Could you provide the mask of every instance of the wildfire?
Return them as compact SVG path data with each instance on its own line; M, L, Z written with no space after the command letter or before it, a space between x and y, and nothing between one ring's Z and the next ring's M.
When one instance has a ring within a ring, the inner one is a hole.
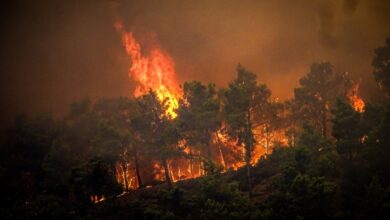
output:
M129 71L129 76L138 83L133 94L137 97L147 93L151 90L155 91L160 101L167 105L167 109L166 114L174 119L177 115L175 111L178 107L178 101L180 94L180 90L177 83L176 84L174 63L171 57L162 50L159 46L155 46L150 50L148 54L143 54L141 51L141 45L134 37L132 33L125 30L121 21L116 21L115 26L116 30L122 35L122 43L131 61L131 65Z
M360 84L358 83L356 84L355 84L349 92L348 97L350 102L352 106L355 110L355 111L362 112L364 111L365 104L364 102L358 95L359 88Z
M126 163L126 166L122 166L120 163L116 163L115 167L116 171L116 178L117 182L121 184L124 189L137 189L139 185L136 179L136 176L133 168L131 168L129 163Z
M96 195L91 195L90 198L91 202L94 203L98 203L104 201L106 199L104 195L100 196Z
M136 98L147 93L152 89L157 95L159 100L167 106L166 115L173 119L177 117L175 110L179 107L178 101L181 95L181 91L175 79L175 71L173 59L156 44L146 50L141 47L141 43L136 40L132 32L126 31L121 20L117 19L115 23L115 28L122 38L122 43L131 62L128 75L136 82L136 87L133 94ZM204 164L200 156L200 151L190 147L184 148L184 152L192 159L180 158L182 159L173 159L168 161L169 175L173 182L205 175ZM236 140L230 140L227 135L217 131L212 144L215 149L214 156L218 158L225 171L229 169L237 169L245 165L243 159L244 155L243 146L237 146ZM122 184L123 188L133 190L139 187L139 185L133 168L127 164L124 165L119 163L116 166L116 177L118 182ZM159 162L152 162L153 176L154 180L164 181L165 177L164 170ZM264 151L260 146L256 146L251 163L255 164L264 153ZM95 203L105 199L105 197L91 196L91 201Z

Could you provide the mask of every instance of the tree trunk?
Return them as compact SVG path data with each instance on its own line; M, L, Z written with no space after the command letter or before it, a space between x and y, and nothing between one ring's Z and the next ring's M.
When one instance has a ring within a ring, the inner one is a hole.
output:
M141 178L139 168L139 164L138 157L137 148L138 147L134 146L134 160L136 175L138 183L138 188L143 188L143 184Z
M206 130L203 136L204 138L207 142L206 146L207 148L207 154L208 160L213 161L213 155L211 145L211 135L208 135L211 133L207 130Z
M128 183L127 174L127 170L126 161L124 160L123 159L121 163L121 167L123 174L124 183L125 187L125 191L128 192Z
M322 115L322 133L323 137L327 138L327 114L326 107L324 107Z
M226 170L226 165L223 153L220 144L219 147L219 151L221 159L221 163L224 170Z
M191 148L189 148L189 165L190 171L192 178L194 178L193 165L193 157Z
M267 157L269 153L269 132L268 125L266 125L266 152L265 153Z
M168 186L169 189L173 188L172 187L172 183L169 173L169 168L167 162L168 161L164 158L163 160L162 158L162 164L164 168L166 182Z
M207 158L209 161L213 161L211 148L209 143L208 145L207 143L206 148L207 146Z
M250 165L251 159L252 144L253 146L252 139L253 138L251 124L250 118L251 120L250 110L248 110L247 115L247 120L245 132L245 160L247 172L248 190L249 194L249 198L252 198L252 193L251 174L251 163Z
M252 195L252 191L251 176L251 172L250 155L250 151L248 154L248 149L246 152L246 164L247 174L248 188L249 196L251 199ZM247 155L249 154L249 156Z
M217 131L215 134L217 138L218 142L218 146L221 159L221 162L224 170L228 169L227 168L226 164L222 150L221 145L223 144L219 137Z

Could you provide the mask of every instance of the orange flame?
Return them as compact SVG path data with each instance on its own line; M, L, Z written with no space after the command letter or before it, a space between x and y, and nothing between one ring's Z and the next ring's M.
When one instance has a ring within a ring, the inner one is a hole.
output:
M355 111L362 112L364 111L365 104L364 102L358 95L359 88L360 84L358 83L356 84L355 84L349 92L348 97L351 104Z
M118 21L114 24L116 29L122 36L122 43L131 61L131 66L129 70L129 76L138 83L134 92L134 96L137 97L147 93L151 90L155 91L160 101L165 103L167 107L166 114L172 118L174 118L178 115L174 112L178 107L178 101L180 90L177 83L176 84L174 63L171 57L167 54L158 46L151 49L147 55L141 53L141 45L134 37L132 33L124 30L122 21Z
M96 195L91 195L90 198L91 202L96 204L97 203L104 201L106 199L104 195L100 196Z
M121 34L122 39L122 43L131 62L129 70L129 75L137 84L133 94L136 98L152 90L156 93L159 100L167 105L167 109L165 114L171 118L177 118L175 110L179 107L178 100L181 95L181 91L176 81L174 63L173 59L158 46L154 45L146 55L143 51L141 45L135 38L133 33L126 31L121 20L117 19L115 26L116 30ZM235 140L229 139L227 135L219 131L216 135L216 143L219 147L218 150L221 163L225 171L229 169L237 169L245 165L244 160L244 151L242 146L238 146ZM196 178L205 175L203 162L199 159L185 159L173 159L168 161L169 171L169 175L173 182L191 178ZM138 188L138 185L134 171L127 166L124 168L117 163L116 170L116 177L118 182L122 184L123 188L127 188L132 190ZM158 163L154 163L153 166L154 179L161 180L165 179L163 167ZM256 146L252 158L251 164L254 165L265 153L261 146ZM201 154L194 149L186 148L185 151L189 156L199 156ZM91 198L91 202L98 202L105 199L103 195L101 199L94 194ZM230 155L223 156L222 147L229 150L230 154L238 155L237 158Z
M122 185L123 189L128 189L133 190L138 188L139 186L136 176L134 169L130 168L129 164L125 164L127 165L124 167L119 163L117 162L115 165L115 170L116 168L115 174L117 182Z

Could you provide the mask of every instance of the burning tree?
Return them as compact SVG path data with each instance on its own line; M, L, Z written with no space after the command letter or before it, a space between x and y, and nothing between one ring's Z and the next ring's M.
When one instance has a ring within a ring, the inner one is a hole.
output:
M170 188L172 185L172 179L170 175L170 170L168 164L168 159L178 156L180 152L178 146L179 136L176 127L175 121L170 119L166 114L167 106L166 102L160 102L156 94L152 90L149 93L138 98L137 101L139 111L138 118L134 118L133 121L137 128L142 144L145 145L145 149L150 156L160 161L164 169L165 180Z
M135 164L136 168L138 163L137 158L137 152L135 148L133 131L132 131L129 118L135 113L134 108L135 104L134 101L127 98L119 98L117 99L103 99L96 103L93 109L94 114L98 117L98 126L97 135L94 139L95 143L101 146L100 148L106 153L104 154L110 153L110 160L117 163L115 168L117 176L123 177L121 181L125 191L136 187L136 183L128 182L129 170L129 164ZM142 180L137 179L139 184ZM129 157L135 158L132 161Z
M264 103L260 111L256 111L255 116L255 135L256 139L261 140L262 144L265 149L265 155L269 155L273 142L276 138L279 133L282 134L280 131L282 131L286 123L283 123L284 117L283 112L284 114L284 108L283 104L276 101L270 101L266 100L268 101Z
M336 102L336 106L333 110L334 117L333 122L332 136L336 139L336 144L337 148L341 155L346 155L347 159L351 160L358 147L359 149L362 145L361 139L364 134L363 130L363 126L361 126L361 112L357 111L348 103L339 100Z
M333 69L333 67L330 63L326 62L324 63L313 63L311 66L310 71L307 75L300 79L300 86L294 90L295 96L294 100L295 104L291 105L295 108L293 111L300 115L301 119L304 123L308 123L314 126L324 137L328 137L329 133L330 111L334 105L336 98L343 98L347 99L347 95L352 83L346 74L342 74L336 73Z
M268 100L271 94L270 90L264 85L257 84L256 75L248 71L242 66L238 64L237 71L237 77L234 81L230 83L224 94L224 110L227 126L227 130L231 138L236 139L238 145L242 146L244 151L244 160L246 165L248 186L249 192L251 196L251 176L250 172L252 152L254 149L255 143L254 132L255 126L258 122L255 117L256 113L262 111L264 107L268 104Z
M180 101L180 107L178 110L178 117L180 125L180 129L186 144L189 146L189 154L193 157L193 150L199 151L203 157L213 161L213 151L211 143L214 136L220 126L221 122L219 115L219 110L220 106L216 96L216 90L214 84L204 85L196 80L191 82L186 82L183 87L183 97Z

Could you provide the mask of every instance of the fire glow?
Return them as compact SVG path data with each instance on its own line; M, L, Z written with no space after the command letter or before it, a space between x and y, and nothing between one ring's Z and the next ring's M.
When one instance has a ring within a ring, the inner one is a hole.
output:
M178 115L174 112L178 107L178 100L181 93L175 78L175 72L174 63L171 57L167 54L158 46L154 46L147 55L141 53L141 44L134 38L133 33L125 31L123 24L120 20L115 23L116 30L122 35L122 42L127 54L131 61L131 66L129 70L129 76L138 83L133 94L138 97L147 93L151 90L155 91L160 101L165 103L167 106L167 110L166 114L172 118L174 118Z
M97 203L104 201L106 199L104 195L100 196L96 195L91 195L90 198L91 202L96 204Z
M364 102L358 95L359 88L360 84L358 83L354 85L350 91L348 96L351 104L355 111L362 112L364 111L365 104Z
M167 106L166 115L172 119L178 117L175 111L179 106L178 101L181 97L182 92L176 80L175 68L173 59L166 53L154 42L153 47L145 52L141 45L135 38L133 33L126 31L121 20L116 20L115 27L117 31L121 36L123 46L131 63L128 74L130 78L136 82L136 87L133 94L136 97L142 96L152 90L157 94L159 100ZM215 152L213 154L214 161L219 161L224 171L232 169L235 170L245 165L244 160L244 152L242 146L237 146L236 141L231 140L225 135L218 131L213 137L210 144ZM183 151L191 157L190 159L183 158L173 159L168 161L169 175L173 182L175 182L186 179L196 178L205 175L204 162L198 150L192 146L187 146ZM117 163L116 166L116 177L118 182L122 184L123 188L134 190L140 187L135 174L133 165L127 163L125 167ZM165 181L164 170L157 161L152 162L153 176L154 180L161 181ZM252 156L252 166L258 161L265 152L261 146L256 146ZM91 201L96 202L100 198L91 197Z

